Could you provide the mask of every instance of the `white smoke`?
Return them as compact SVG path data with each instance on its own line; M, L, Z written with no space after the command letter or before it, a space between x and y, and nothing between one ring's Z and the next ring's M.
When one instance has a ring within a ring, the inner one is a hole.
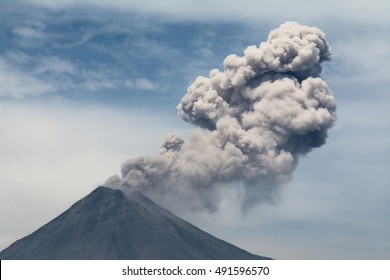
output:
M188 89L177 108L182 119L203 129L195 129L186 141L177 134L167 135L158 154L153 156L144 156L128 160L122 164L122 175L109 178L105 185L114 186L125 186L147 192L153 192L176 198L187 198L189 204L213 210L218 206L217 190L240 183L246 189L246 195L241 203L244 205L254 201L267 200L279 185L291 179L299 157L324 144L327 137L327 131L336 120L336 107L334 98L326 83L319 77L322 69L320 63L331 58L330 48L323 33L317 28L304 26L294 22L286 22L270 33L267 42L261 43L259 47L253 46L246 47L243 58L232 54L224 59L224 71L213 69L208 77L198 77Z

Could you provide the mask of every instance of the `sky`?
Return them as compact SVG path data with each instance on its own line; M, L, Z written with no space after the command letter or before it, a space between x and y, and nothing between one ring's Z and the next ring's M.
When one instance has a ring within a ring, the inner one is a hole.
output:
M129 158L156 153L165 134L175 131L187 136L193 127L179 118L176 107L192 82L200 75L207 76L212 68L223 69L223 59L230 54L242 55L245 48L267 40L268 33L288 20L322 29L332 49L332 60L324 63L322 76L333 92L337 105L337 123L330 129L326 145L301 158L292 180L281 187L273 203L261 203L243 213L231 193L226 193L217 212L172 211L210 233L254 253L278 259L390 259L390 36L390 3L386 1L262 1L247 0L231 1L184 1L64 0L58 1L38 0L0 1L0 249L4 249L14 241L29 234L61 213L76 201L86 195L112 175L120 173L121 163Z

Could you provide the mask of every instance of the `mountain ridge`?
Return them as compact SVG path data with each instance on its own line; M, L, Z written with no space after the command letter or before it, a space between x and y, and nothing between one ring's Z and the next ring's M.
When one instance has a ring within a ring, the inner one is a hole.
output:
M0 252L0 259L173 259L270 259L265 257L255 255L211 235L196 227L153 202L153 201L136 191L126 194L122 191L100 186L86 196L75 203L67 210L40 228L25 237L14 242L7 248Z

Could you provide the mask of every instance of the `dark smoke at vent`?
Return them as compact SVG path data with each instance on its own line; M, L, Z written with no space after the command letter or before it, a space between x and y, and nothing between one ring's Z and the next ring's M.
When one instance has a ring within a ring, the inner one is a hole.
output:
M128 160L122 164L121 177L113 176L107 180L106 185L114 187L126 187L185 201L191 206L211 210L217 210L220 195L224 188L243 187L245 193L240 203L245 207L257 201L266 201L270 200L280 184L291 179L299 157L324 144L327 137L327 131L336 121L336 107L334 98L325 81L320 78L321 70L321 62L331 60L330 48L323 33L317 28L304 26L294 22L286 22L269 34L267 42L261 43L259 47L251 45L245 49L244 56L230 55L225 58L223 72L216 69L211 70L209 77L198 77L188 89L177 108L182 119L203 129L195 129L185 141L179 134L173 133L166 136L157 155L140 157Z

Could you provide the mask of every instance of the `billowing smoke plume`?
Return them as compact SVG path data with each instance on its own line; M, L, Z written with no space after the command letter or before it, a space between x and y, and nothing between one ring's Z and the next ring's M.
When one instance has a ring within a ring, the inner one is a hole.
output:
M186 141L175 133L166 136L158 154L153 156L145 156L125 161L122 166L122 176L113 176L107 180L107 185L119 185L138 189L145 192L156 192L164 195L188 199L188 203L214 210L218 204L218 194L222 188L239 185L245 189L244 204L258 200L268 199L280 184L291 179L299 157L324 144L327 137L327 131L336 120L336 107L334 98L326 83L319 77L322 69L320 63L330 59L330 48L323 33L319 29L300 25L294 22L286 22L270 33L267 42L261 43L259 47L249 45L244 52L244 56L230 55L225 58L223 72L216 69L211 71L209 77L198 77L188 89L177 108L182 119L203 129L195 129Z

